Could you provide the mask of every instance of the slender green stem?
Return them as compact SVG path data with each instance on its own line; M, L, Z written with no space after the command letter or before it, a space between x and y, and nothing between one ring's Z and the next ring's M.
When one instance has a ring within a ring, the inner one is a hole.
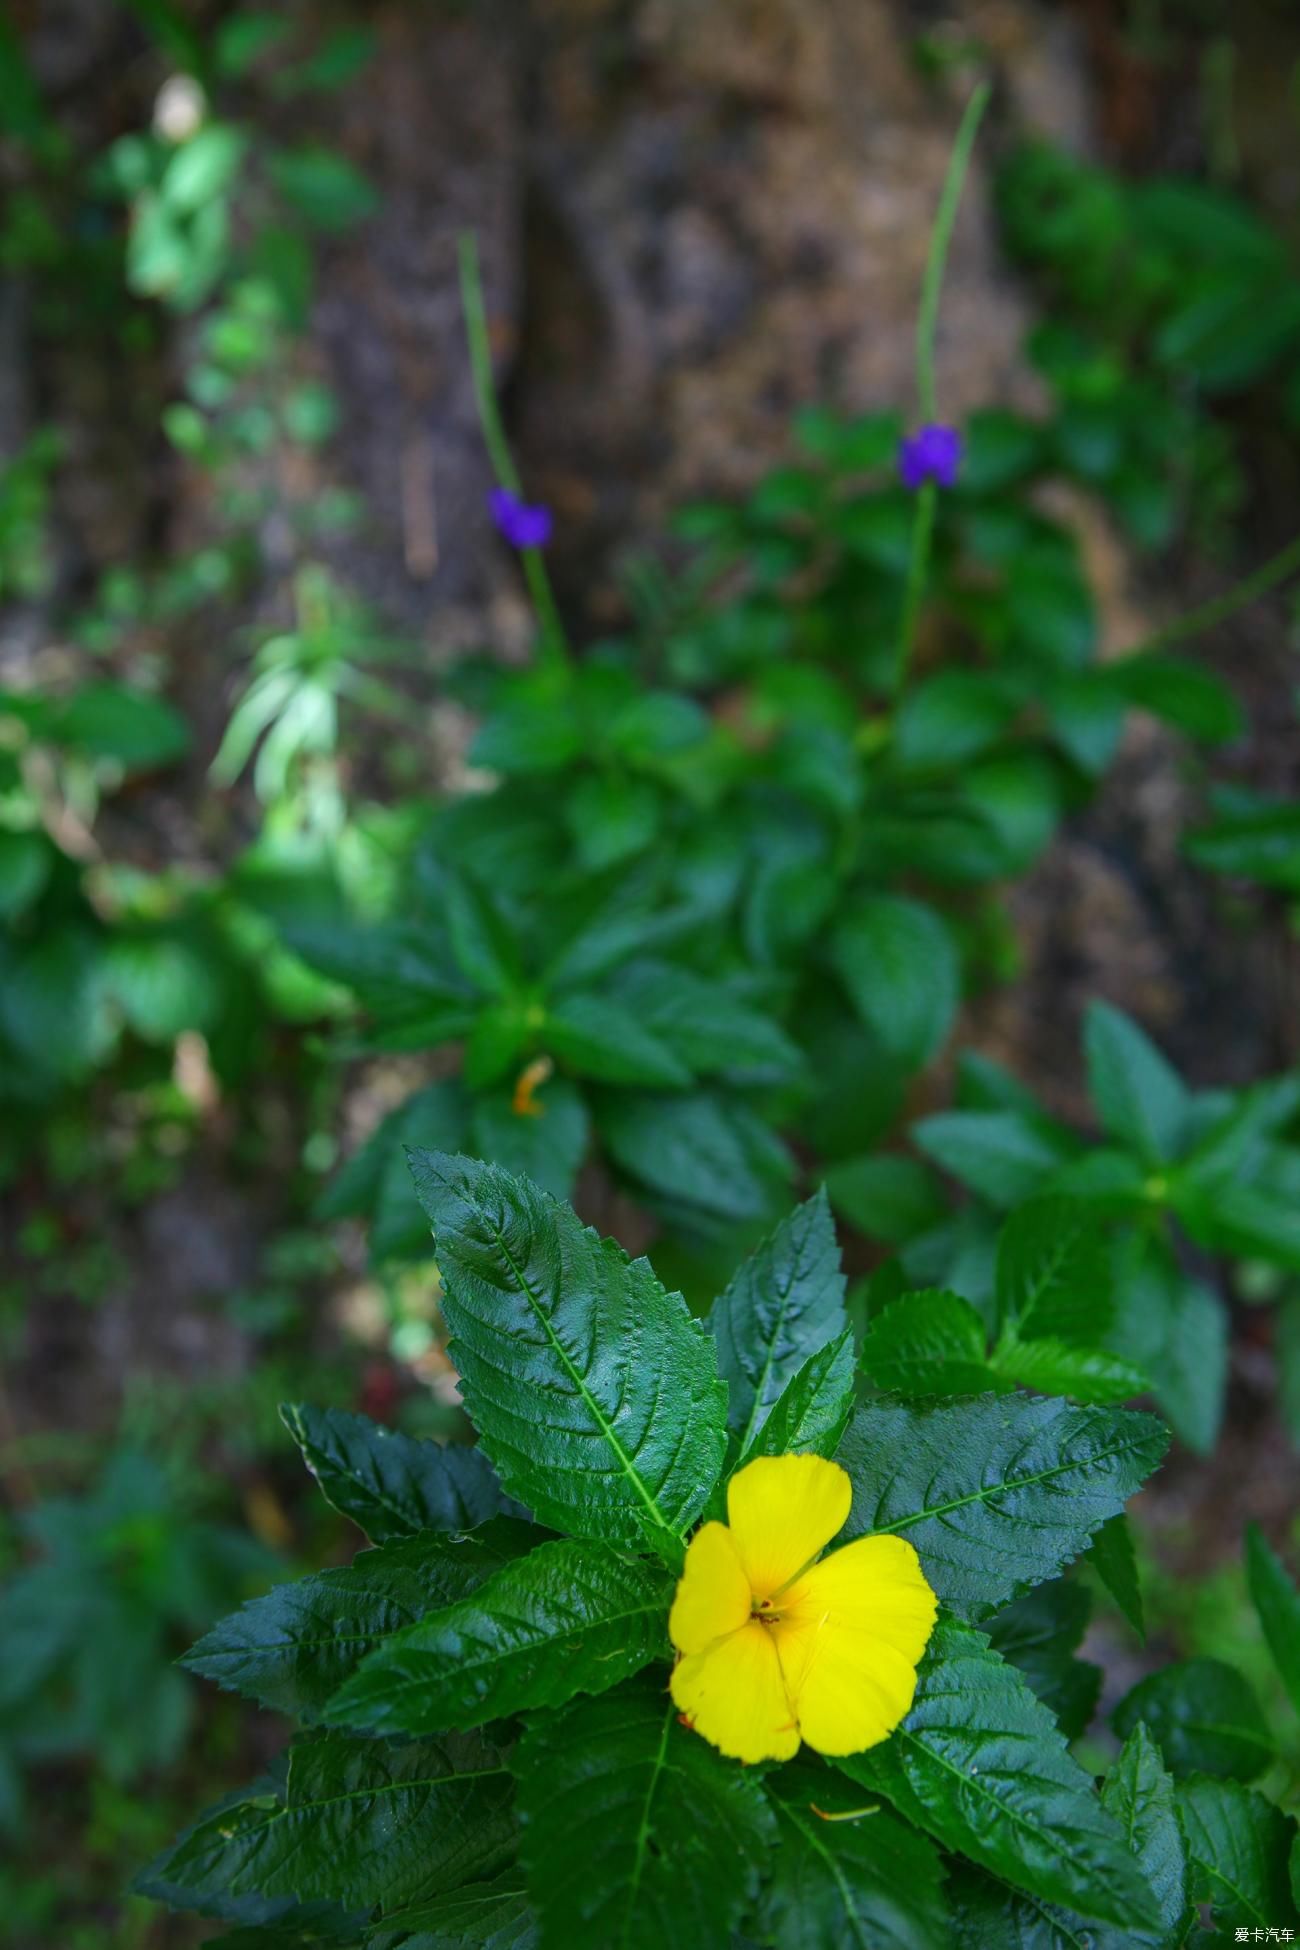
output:
M964 183L977 132L992 92L989 83L981 83L974 89L963 114L951 152L930 241L919 306L916 337L917 398L922 424L932 424L938 419L935 356L939 304L945 267ZM933 481L921 486L915 497L911 542L898 640L890 686L892 698L897 699L906 680L927 583L938 493Z
M484 441L498 485L512 495L521 496L521 484L499 412L494 383L490 338L475 235L466 231L458 240L460 290L469 348L473 388ZM539 628L542 660L563 666L568 661L569 648L541 549L527 547L519 552Z
M939 490L933 481L926 481L916 493L898 647L891 685L893 698L897 700L906 680L927 582L930 552Z
M943 275L967 170L980 124L991 95L990 83L979 83L970 96L954 141L931 237L918 316L916 342L918 400L923 422L932 422L937 416L935 373L935 341Z
M1300 571L1300 537L1296 537L1271 558L1234 584L1226 591L1166 625L1120 654L1124 657L1153 654L1213 627Z

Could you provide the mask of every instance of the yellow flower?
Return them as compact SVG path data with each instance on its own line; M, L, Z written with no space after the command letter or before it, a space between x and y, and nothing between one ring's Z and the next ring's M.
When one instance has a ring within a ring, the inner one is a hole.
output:
M938 1605L911 1544L891 1534L859 1539L819 1562L815 1560L848 1519L851 1481L840 1465L809 1454L757 1459L736 1474L728 1486L728 1524L706 1522L691 1540L669 1621L670 1637L681 1656L672 1674L671 1697L689 1723L724 1754L748 1763L793 1757L802 1740L827 1756L856 1753L886 1738L911 1708L917 1666L934 1624Z

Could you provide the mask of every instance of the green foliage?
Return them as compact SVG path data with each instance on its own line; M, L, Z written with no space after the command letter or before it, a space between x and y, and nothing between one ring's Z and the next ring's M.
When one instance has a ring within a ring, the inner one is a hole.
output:
M563 1704L577 1692L602 1691L666 1651L664 1623L674 1584L668 1572L608 1546L563 1539L539 1546L525 1559L502 1567L475 1594L425 1616L366 1657L363 1667L333 1700L328 1718L335 1724L391 1734L437 1731L454 1726L473 1726Z
M995 1653L982 1633L955 1621L940 1622L922 1663L915 1704L898 1736L883 1746L838 1763L860 1786L884 1794L896 1810L939 1841L1026 1893L1101 1921L1138 1928L1155 1919L1158 1906L1116 1818L1104 1808L1085 1773L1073 1761L1051 1715L1016 1671Z
M1098 1401L1123 1400L1150 1387L1181 1440L1203 1453L1212 1449L1221 1419L1227 1367L1227 1326L1223 1302L1213 1287L1187 1270L1187 1241L1206 1252L1267 1262L1289 1272L1300 1264L1283 1188L1294 1185L1294 1147L1286 1135L1297 1105L1295 1079L1287 1075L1239 1090L1190 1091L1136 1024L1108 1005L1093 1004L1084 1036L1093 1101L1107 1141L1093 1146L1041 1110L1027 1094L969 1070L965 1105L921 1119L911 1133L918 1148L975 1196L967 1215L980 1240L988 1239L996 1213L1009 1213L993 1266L973 1281L961 1258L969 1238L944 1221L909 1235L900 1254L904 1274L933 1285L965 1283L967 1294L1002 1331L990 1358L994 1368L1026 1385Z
M506 1504L487 1456L480 1448L444 1446L411 1438L377 1425L364 1416L303 1405L285 1405L280 1413L327 1500L378 1544L428 1531L451 1532L473 1528L501 1511Z
M94 1489L84 1497L49 1497L34 1508L23 1525L31 1555L0 1585L0 1630L7 1650L0 1682L0 1765L13 1786L15 1801L4 1809L5 1827L18 1825L22 1772L36 1764L92 1753L112 1780L129 1782L175 1759L190 1729L194 1692L172 1665L178 1647L242 1590L265 1580L276 1560L241 1531L206 1520L159 1466L143 1454L123 1449L110 1458Z
M1119 1702L1112 1717L1116 1731L1125 1737L1142 1721L1159 1743L1170 1770L1178 1777L1201 1773L1250 1781L1268 1765L1277 1748L1249 1684L1235 1668L1214 1659L1196 1659L1169 1666L1145 1679Z
M689 1315L680 1296L667 1293L645 1260L631 1261L612 1243L580 1225L573 1213L495 1167L437 1153L412 1154L417 1193L430 1218L445 1286L443 1303L467 1408L504 1485L544 1521L598 1541L651 1545L672 1555L683 1530L698 1516L723 1458L725 1399L711 1342ZM552 1427L535 1419L538 1392L565 1411Z
M1055 1575L1085 1548L1094 1531L1117 1512L1162 1459L1168 1434L1154 1417L1123 1410L1084 1407L1018 1394L918 1405L879 1400L861 1409L849 1425L837 1454L854 1482L854 1503L845 1535L902 1534L918 1548L933 1588L959 1615L978 1620L1032 1586Z
M1135 1930L1147 1945L1176 1942L1192 1901L1171 1772L1207 1764L1179 1666L1144 1683L1116 1715L1132 1732L1100 1795L1065 1743L1090 1723L1101 1675L1075 1655L1089 1615L1086 1589L1059 1576L1101 1530L1121 1590L1131 1576L1111 1528L1125 1500L1159 1462L1166 1435L1152 1417L1008 1391L917 1402L872 1398L851 1417L854 1345L826 1200L812 1199L778 1227L716 1302L711 1338L649 1274L523 1180L469 1159L415 1153L411 1165L432 1219L448 1314L483 1452L409 1442L352 1415L284 1414L325 1494L382 1540L353 1563L275 1590L209 1632L189 1656L190 1668L304 1720L286 1769L202 1817L141 1879L148 1894L290 1942L350 1941L405 1950L451 1942L727 1945L730 1941L939 1944L951 1927L992 1950L998 1920L1040 1918L1061 1932ZM744 1456L812 1446L834 1455L851 1477L854 1509L842 1535L905 1535L946 1606L921 1662L913 1708L889 1740L829 1765L808 1757L765 1771L729 1763L681 1720L665 1693L666 1629L681 1544ZM1010 1306L1069 1305L1070 1267L1090 1266L1067 1222L1060 1254L1043 1258L1040 1207L1003 1256ZM1189 1852L1205 1888L1229 1846L1256 1848L1269 1872L1291 1824L1261 1797L1240 1837ZM457 1458L483 1454L555 1534L500 1511L495 1479L456 1474ZM1198 1774L1185 1784L1193 1798L1221 1785ZM967 1303L936 1295L945 1318Z

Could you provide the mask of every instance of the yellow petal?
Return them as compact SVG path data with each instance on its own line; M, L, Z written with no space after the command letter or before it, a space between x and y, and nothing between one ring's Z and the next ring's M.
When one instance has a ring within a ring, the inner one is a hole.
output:
M740 1559L756 1599L770 1598L806 1568L843 1525L849 1514L852 1493L849 1476L839 1465L809 1454L759 1458L734 1475L728 1487L728 1520Z
M802 1737L822 1754L841 1755L860 1751L887 1737L910 1710L915 1691L916 1667L934 1626L938 1601L924 1577L914 1548L903 1539L886 1536L860 1539L815 1566L787 1594L781 1619L772 1627L790 1695L794 1701Z
M670 1682L673 1701L696 1730L726 1756L751 1764L767 1759L789 1759L799 1749L800 1737L782 1675L771 1628L753 1620L737 1632L678 1662Z
M683 1570L669 1618L669 1633L675 1647L684 1654L699 1653L717 1638L741 1628L751 1617L751 1592L729 1531L719 1522L709 1522L698 1531L688 1547Z

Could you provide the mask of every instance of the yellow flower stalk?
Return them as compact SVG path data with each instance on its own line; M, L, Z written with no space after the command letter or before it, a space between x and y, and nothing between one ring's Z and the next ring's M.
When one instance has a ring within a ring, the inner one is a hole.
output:
M821 1553L849 1518L851 1481L839 1464L808 1454L755 1459L728 1486L728 1523L706 1522L691 1540L669 1621L670 1637L680 1656L672 1676L671 1697L689 1724L724 1754L748 1763L792 1758L802 1741L823 1754L842 1757L885 1739L906 1715L914 1697L917 1665L934 1626L938 1602L908 1541L888 1535L860 1539L821 1559Z

